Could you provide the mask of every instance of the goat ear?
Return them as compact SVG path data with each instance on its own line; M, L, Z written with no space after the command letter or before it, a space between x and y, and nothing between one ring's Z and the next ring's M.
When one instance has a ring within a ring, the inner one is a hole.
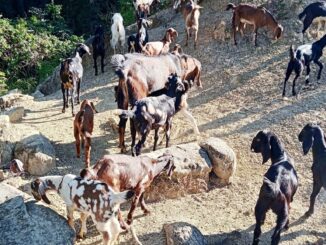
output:
M94 102L90 102L91 106L95 113L99 113L98 112L95 107L93 103Z
M305 155L308 154L309 151L312 146L313 142L313 135L311 134L307 135L307 133L303 139L302 146L303 150L303 154Z
M268 135L266 139L264 143L263 141L261 152L263 159L262 164L266 163L270 158L271 154L271 151L270 138Z
M51 203L47 197L45 193L46 191L46 186L45 181L42 180L41 182L40 180L39 187L38 191L43 201L48 204L52 204Z

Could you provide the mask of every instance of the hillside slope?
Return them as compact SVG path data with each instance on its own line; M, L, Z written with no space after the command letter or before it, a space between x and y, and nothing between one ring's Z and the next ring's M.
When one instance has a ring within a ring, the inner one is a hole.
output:
M230 26L231 12L221 11L222 7L213 0L202 3L204 7L200 18L199 47L195 51L191 45L183 51L202 61L203 71L203 90L193 88L188 102L192 112L198 123L201 134L197 139L192 133L191 125L181 117L176 116L173 123L172 144L177 144L204 139L210 136L222 137L234 148L238 158L238 165L234 183L226 188L213 190L207 193L189 196L175 200L169 200L148 205L152 212L150 216L142 217L141 209L136 209L136 217L134 225L143 244L164 244L163 224L176 221L188 222L198 227L205 235L209 235L213 244L218 244L233 231L237 230L241 234L236 244L247 244L251 243L255 220L253 210L262 181L262 177L270 165L261 165L261 157L250 152L250 143L257 131L268 128L276 132L284 144L290 156L294 159L300 182L299 188L292 205L289 230L284 232L281 239L281 244L314 244L317 240L326 242L326 226L325 209L326 195L323 189L317 199L315 213L308 221L301 218L308 207L309 197L312 189L311 154L303 158L297 136L303 126L310 121L326 122L325 104L326 100L325 71L322 77L323 84L317 85L306 91L302 91L299 97L282 100L281 95L283 79L288 60L288 51L290 43L299 44L297 33L301 27L299 22L294 19L281 21L285 28L284 38L276 43L272 43L263 33L258 36L260 46L256 49L249 41L249 34L244 38L239 38L239 44L236 48L230 39L224 44L213 40L211 32L217 20L224 19ZM75 157L72 119L70 109L65 114L61 113L62 100L60 90L54 94L25 105L28 111L22 123L33 125L54 143L57 156L57 167L51 174L78 173L84 165L82 160ZM81 90L81 98L93 100L99 113L95 118L95 128L93 136L91 158L93 162L104 154L120 152L117 146L118 136L107 123L115 106L113 87L116 83L116 77L107 64L104 73L95 78L90 57L84 63L86 71ZM183 19L170 9L159 14L157 26L149 31L151 40L161 39L164 28L162 24L167 23L179 32L178 42L184 44L185 39ZM261 244L269 244L275 222L275 216L268 212L261 239ZM88 225L90 229L86 239L78 244L100 244L101 237L89 219ZM49 196L54 202L53 208L61 214L65 216L65 207L57 195ZM120 235L120 244L129 244L131 235ZM312 65L311 77L314 82L316 78L316 67ZM287 91L289 95L292 78ZM303 84L303 77L299 83ZM325 124L321 126L326 130ZM110 56L105 61L109 62Z

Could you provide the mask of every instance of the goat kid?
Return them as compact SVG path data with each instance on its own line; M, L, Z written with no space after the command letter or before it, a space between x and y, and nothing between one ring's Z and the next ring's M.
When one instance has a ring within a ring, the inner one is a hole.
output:
M162 40L161 41L151 42L146 43L142 50L143 53L150 56L155 56L163 54L167 54L169 51L170 44L174 41L175 41L177 36L178 36L178 32L173 28L168 28L166 31L164 36Z
M268 10L263 7L247 4L240 4L236 6L230 2L227 6L226 10L233 9L232 25L234 41L234 44L237 45L236 34L237 31L240 31L243 37L243 31L245 28L246 24L253 25L254 39L255 46L257 46L257 41L258 29L266 26L274 32L273 36L274 40L278 40L282 35L283 31L283 27L277 22L273 16Z
M310 64L312 61L319 66L319 71L317 76L317 80L320 80L323 67L323 64L319 60L323 53L323 50L326 45L326 33L321 39L311 44L307 44L299 46L295 51L291 44L290 51L290 60L287 67L282 96L284 97L286 93L286 84L293 71L295 72L295 77L293 81L292 90L292 94L293 96L297 95L296 86L296 81L302 73L305 65L306 69L306 75L305 84L309 84Z
M175 74L168 78L169 82L166 84L167 88L167 94L156 97L147 97L137 101L136 102L132 111L116 109L115 113L123 118L131 118L134 126L131 131L132 137L132 155L140 155L142 146L143 146L149 133L153 128L155 131L153 152L156 150L157 142L159 137L158 132L160 127L164 127L166 136L166 147L169 147L169 142L173 116L180 110L184 110L188 107L186 99L187 99L187 93L193 82L183 81ZM141 138L135 147L136 132L140 133Z
M312 23L318 23L318 28L317 30L318 34L321 27L321 23L322 21L326 21L326 2L322 1L318 1L310 4L298 15L298 17L301 21L303 18L302 42L304 39L304 34L308 28L309 28Z
M317 125L310 123L304 126L304 127L298 136L299 141L302 142L303 154L307 155L310 149L312 148L313 163L312 165L313 181L313 189L310 198L310 203L309 210L304 215L308 217L314 213L314 207L316 198L322 187L326 188L326 145L325 136L323 130Z
M116 53L117 45L119 44L121 52L124 53L125 37L125 30L123 24L123 19L120 13L115 13L112 18L112 23L111 29L112 37L110 41L110 44L114 52L114 54Z
M259 238L261 234L261 225L263 225L267 212L270 208L277 216L277 222L272 238L271 245L277 245L280 240L281 231L288 228L289 220L290 203L292 202L298 186L298 177L290 159L288 158L286 153L282 144L275 134L269 131L259 131L252 141L251 150L256 153L261 153L263 158L262 164L266 163L270 158L272 163L272 164L264 176L263 184L260 190L259 197L256 204L255 209L256 224L254 232L253 245L257 245L259 242Z
M87 232L86 221L89 215L92 217L97 229L102 235L104 244L114 244L122 230L119 222L117 216L120 204L125 202L133 196L134 192L130 191L118 192L113 191L109 186L102 182L94 180L85 180L77 177L74 175L68 174L63 176L47 176L36 179L31 184L32 194L37 201L42 200L48 204L52 204L51 203L46 195L47 191L56 191L66 204L68 223L74 230L74 225L73 214L75 210L80 211L81 227L78 237L83 238ZM132 228L131 229L132 235L139 245L141 244Z
M101 72L104 73L104 67L105 49L105 36L103 27L100 25L98 26L97 26L95 31L94 38L92 43L93 51L93 58L94 62L95 76L99 75L98 74L97 61L97 59L100 55L101 59Z
M148 30L149 25L147 20L142 18L137 21L138 25L138 32L129 36L127 41L128 47L128 52L130 53L134 52L141 53L143 49L143 47L148 41L148 33L147 28Z
M82 57L86 53L90 55L89 47L84 44L78 44L75 51L75 55L73 58L69 58L65 60L61 63L60 75L61 81L61 88L63 96L63 106L62 113L65 113L65 108L68 107L68 99L70 94L71 98L72 116L75 116L74 111L74 107L75 91L77 88L77 104L81 103L80 102L80 87L83 75Z
M173 7L177 12L180 7L184 19L185 21L185 26L187 35L186 38L186 42L185 46L188 46L188 40L190 36L191 38L192 32L193 30L194 32L194 47L196 50L198 38L199 23L200 11L203 7L199 6L195 1L191 0L176 0Z
M94 104L88 100L84 100L81 105L80 107L80 111L76 114L74 122L74 134L76 149L77 158L80 158L80 144L84 147L85 157L85 166L88 167L90 166L90 160L91 142L91 138L93 130L94 120L94 114L99 112L95 109L95 108Z
M135 192L131 207L127 217L127 223L131 225L133 218L133 213L139 201L144 214L149 214L150 212L145 204L144 193L151 184L155 178L165 171L170 178L175 168L173 156L170 154L166 153L156 159L153 159L146 156L142 156L134 157L120 154L116 155L105 155L91 168L87 168L81 171L81 177L86 178L97 179L104 182L116 191L120 191L131 190ZM119 212L120 221L123 227L125 225Z

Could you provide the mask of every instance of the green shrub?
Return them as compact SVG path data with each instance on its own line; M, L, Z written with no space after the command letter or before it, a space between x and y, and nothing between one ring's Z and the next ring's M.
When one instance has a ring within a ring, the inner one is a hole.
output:
M47 77L59 63L61 59L70 55L74 49L77 42L83 42L82 38L72 35L64 20L60 15L61 7L53 4L49 4L44 11L39 9L33 9L31 12L32 16L27 19L10 20L5 18L0 18L0 89L11 89L18 88L27 93L32 92L40 81ZM6 87L1 85L6 84Z

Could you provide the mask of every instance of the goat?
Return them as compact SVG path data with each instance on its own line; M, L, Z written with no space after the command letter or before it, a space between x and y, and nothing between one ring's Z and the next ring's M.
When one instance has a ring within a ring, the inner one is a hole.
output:
M194 30L194 47L196 50L197 44L198 35L199 23L200 11L198 10L202 9L202 7L192 0L175 0L173 8L177 11L180 7L184 19L185 21L185 25L187 34L186 38L186 42L185 46L188 46L188 40L190 36L191 38L191 31Z
M263 159L262 164L266 163L270 158L272 163L272 164L264 176L263 184L260 190L259 197L256 204L255 209L256 226L254 232L253 245L257 245L259 242L259 238L261 234L261 226L264 222L267 210L271 209L277 216L277 223L272 238L271 244L276 245L280 242L280 235L283 228L288 229L290 204L292 202L298 186L298 179L297 174L292 164L292 161L288 157L281 142L275 134L269 131L259 131L252 141L251 150L256 153L261 153Z
M133 4L135 8L137 15L137 19L139 15L140 18L147 18L147 14L148 16L150 13L150 7L155 4L160 3L160 0L133 0Z
M112 24L111 29L112 37L110 41L110 44L114 52L114 55L116 52L116 50L118 43L120 46L122 54L124 52L125 38L125 30L123 24L123 19L120 13L115 13L112 18Z
M94 38L92 43L93 51L93 56L95 72L95 76L99 75L98 74L97 61L97 57L100 56L101 58L101 72L104 73L104 67L105 49L105 39L104 30L102 26L100 25L96 27Z
M75 55L73 58L69 58L65 60L61 63L60 75L61 81L61 88L63 96L63 106L62 113L65 113L65 108L68 107L68 97L70 93L71 98L72 116L75 116L74 111L75 88L77 90L77 103L80 104L80 85L82 81L83 73L82 58L85 53L90 54L89 47L84 44L78 44L75 51ZM66 96L64 95L66 91Z
M183 51L180 44L175 44L175 45L171 53L175 55L179 55L183 54Z
M74 230L74 225L73 214L75 210L80 211L81 229L78 235L79 238L83 238L87 232L86 221L88 216L90 215L98 231L103 235L103 244L114 244L122 230L117 217L120 204L125 202L134 195L133 191L116 192L104 183L96 180L85 180L81 178L78 178L74 175L69 174L62 176L47 176L36 179L31 184L32 194L37 201L42 200L48 204L52 204L46 196L46 192L51 191L56 191L66 204L68 223ZM134 239L135 239L139 245L140 243L132 227L130 227Z
M85 164L87 168L90 164L90 160L91 142L91 138L93 130L94 120L94 113L98 113L93 103L87 100L84 100L81 105L80 107L80 111L76 114L74 122L74 135L76 148L77 158L80 158L80 143L83 145L81 146L86 148L84 150L85 152Z
M316 197L320 191L323 186L325 190L326 188L326 142L324 133L322 129L318 125L310 124L304 125L304 127L298 136L299 141L302 142L303 154L306 155L312 147L313 165L312 163L313 183L313 190L310 197L310 203L309 210L304 215L308 217L314 213L314 206Z
M127 224L132 224L133 214L139 202L144 213L149 214L150 212L147 207L144 200L144 193L149 186L150 186L154 179L164 171L168 172L166 173L170 178L175 168L173 156L169 154L165 154L155 159L144 156L134 157L120 154L118 155L105 155L91 168L87 168L81 171L81 178L93 178L104 182L114 190L119 191L131 190L135 192L135 195L129 212L127 218ZM122 227L124 223L121 216Z
M145 97L149 94L165 87L166 81L171 73L176 73L181 77L187 77L188 73L194 73L183 68L183 59L178 55L174 55L169 53L169 54L152 57L139 54L116 55L112 57L111 64L119 78L118 87L116 91L116 98L119 109L127 110L129 104L134 105L136 101ZM124 140L125 128L127 120L128 119L120 117L119 128L119 145L122 153L126 149ZM197 127L192 121L196 133L200 133ZM196 85L201 87L200 81L199 79ZM185 113L185 116L191 119L189 114ZM151 69L147 69L150 65ZM133 129L132 124L130 129ZM181 111L185 112L185 110Z
M254 39L255 46L257 46L257 39L258 29L266 26L274 32L273 36L274 40L278 40L282 35L283 31L283 27L278 23L270 12L266 9L264 7L247 4L240 4L236 6L230 2L227 6L226 10L233 9L232 25L234 41L234 44L237 45L236 34L237 31L240 31L242 35L246 24L253 25Z
M318 1L310 4L298 15L298 17L301 21L303 18L302 42L303 40L304 34L309 27L312 23L318 23L318 27L317 31L319 32L319 30L321 26L321 21L325 21L326 17L326 2L322 1Z
M169 52L169 47L172 41L176 41L175 40L178 35L178 32L173 28L168 28L166 31L164 36L162 40L161 41L151 42L146 43L143 48L142 51L144 54L151 56L156 56L161 54L165 54Z
M129 53L133 52L137 52L138 53L142 52L143 47L148 41L148 33L147 29L149 25L147 20L142 18L137 22L138 24L138 32L129 36L127 41L128 47L128 51Z
M302 73L305 65L306 67L306 76L305 83L309 85L310 64L312 61L319 66L319 71L317 76L317 80L320 80L323 67L323 64L319 60L322 55L324 47L326 46L326 33L321 39L311 44L307 44L299 46L295 51L293 45L291 45L290 50L290 60L287 67L282 96L284 97L286 93L286 84L293 71L295 72L295 77L293 81L292 90L292 94L294 97L297 93L296 88L296 81Z
M169 142L173 117L178 111L187 109L187 96L186 94L193 82L183 81L175 74L168 78L167 88L167 93L156 97L148 97L138 100L135 104L132 111L117 109L114 113L124 118L130 118L132 119L135 130L132 130L132 155L141 155L141 149L145 142L147 137L151 130L155 129L154 144L153 151L157 150L156 149L158 138L158 132L160 127L165 128L166 142L166 147L169 147ZM141 138L135 147L136 132L140 133Z

